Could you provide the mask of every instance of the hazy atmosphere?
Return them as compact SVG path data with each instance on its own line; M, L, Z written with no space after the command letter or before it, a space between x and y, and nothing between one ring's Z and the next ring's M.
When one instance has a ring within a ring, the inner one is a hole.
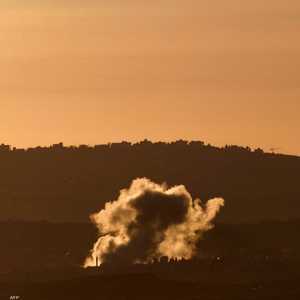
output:
M300 0L210 0L0 0L0 292L0 299L15 300L77 300L90 299L113 300L217 300L287 300L300 299L300 192L299 185L300 163Z
M32 1L0 0L0 105L0 129L2 142L21 147L50 144L63 140L66 144L97 143L125 140L136 141L146 137L153 140L202 139L217 145L232 144L248 145L265 149L278 148L278 152L300 154L300 142L297 138L300 126L299 112L300 108L300 44L299 40L300 24L300 2L296 0L279 1L269 0L240 1L236 0L188 1L143 1L129 0L97 1L93 0L81 1Z

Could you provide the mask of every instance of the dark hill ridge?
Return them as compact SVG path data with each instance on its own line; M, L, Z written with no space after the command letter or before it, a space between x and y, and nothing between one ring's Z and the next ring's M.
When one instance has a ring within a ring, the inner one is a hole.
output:
M4 145L0 146L0 200L0 220L40 220L63 221L88 221L89 214L102 208L105 202L116 198L120 189L127 187L135 177L147 177L159 183L166 182L170 185L184 184L194 197L199 197L204 201L212 197L220 196L225 198L226 204L217 220L233 223L238 222L255 222L261 220L300 218L300 190L299 186L300 170L300 157L279 154L265 153L259 149L255 150L236 146L229 146L219 148L199 142L178 141L171 143L152 143L146 140L135 145L125 142L91 147L84 145L77 147L64 147L62 143L48 147L39 147L27 149L17 149Z

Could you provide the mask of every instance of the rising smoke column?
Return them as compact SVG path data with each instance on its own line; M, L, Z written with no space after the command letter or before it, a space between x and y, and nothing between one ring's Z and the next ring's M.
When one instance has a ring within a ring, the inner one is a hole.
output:
M201 238L202 234L213 227L211 222L215 217L219 210L224 204L224 200L220 198L216 198L208 201L203 208L199 199L193 200L190 194L183 185L168 188L166 184L159 185L146 178L140 178L133 181L129 188L121 190L118 200L106 203L105 208L99 212L91 215L91 220L98 228L100 236L91 251L90 255L86 260L84 266L95 266L96 257L100 263L129 264L127 263L146 263L163 256L178 259L191 259L195 253L197 241Z

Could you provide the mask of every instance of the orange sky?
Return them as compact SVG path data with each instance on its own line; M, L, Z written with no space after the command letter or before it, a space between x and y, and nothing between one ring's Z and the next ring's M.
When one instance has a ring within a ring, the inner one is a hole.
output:
M0 141L20 147L36 145L45 145L62 141L66 144L91 144L125 140L135 141L146 138L154 140L199 139L218 145L229 144L239 144L268 149L275 147L280 152L300 154L300 38L300 0L255 0L244 2L237 0L213 0L209 1L189 0L140 0L113 0L109 1L83 0L40 1L34 0L0 0Z

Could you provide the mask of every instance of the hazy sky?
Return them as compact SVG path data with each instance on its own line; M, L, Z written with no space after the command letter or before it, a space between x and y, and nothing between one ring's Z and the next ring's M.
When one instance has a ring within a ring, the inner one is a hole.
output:
M277 146L280 152L300 154L300 0L253 0L249 1L233 0L154 0L150 1L140 0L35 0L0 0L0 141L17 146L45 145L62 141L66 144L91 144L125 140L135 141L146 138L154 140L199 139L218 145L229 144L238 144L262 147L267 150Z

